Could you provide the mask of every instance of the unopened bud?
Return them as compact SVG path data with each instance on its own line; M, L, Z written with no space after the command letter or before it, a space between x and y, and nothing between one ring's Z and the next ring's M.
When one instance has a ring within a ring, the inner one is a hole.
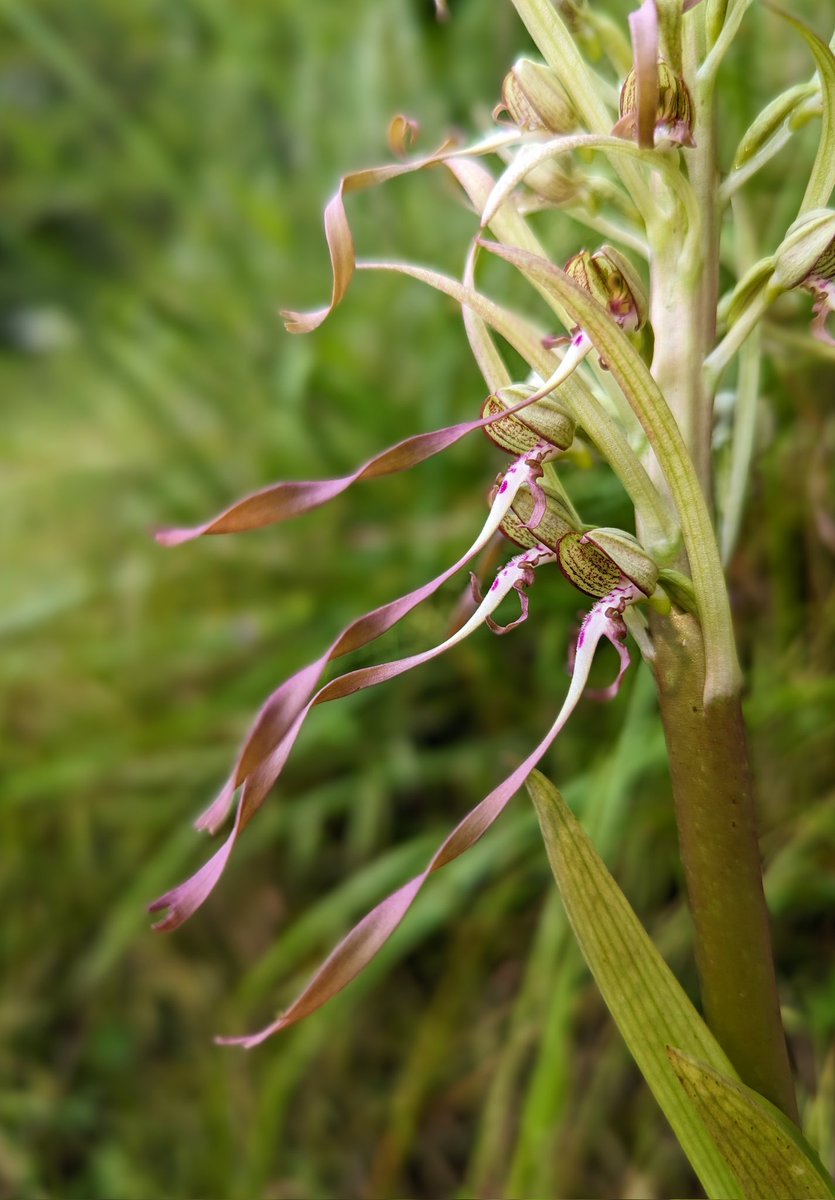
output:
M808 278L816 274L825 274L828 266L831 273L832 245L835 235L835 212L827 209L817 209L809 212L793 223L776 253L773 281L785 290L805 285Z
M817 92L816 84L803 83L791 87L770 102L757 116L740 141L732 165L732 170L737 170L750 160L779 130L803 102L815 97Z
M495 444L517 457L529 453L544 442L560 451L568 449L574 438L575 420L556 400L547 396L504 420L500 420L484 427L484 431ZM514 406L536 390L528 386L502 388L501 395L490 395L482 406L481 417L488 417Z
M692 134L694 125L691 98L684 80L675 73L670 65L662 60L657 63L658 79L658 100L655 122L655 141L690 147L696 146ZM626 77L620 94L620 119L613 128L613 134L636 142L638 138L637 77L634 68Z
M835 311L835 211L820 209L807 213L793 224L775 255L773 281L780 289L802 288L811 292L815 298L813 309L815 316L812 326L813 336L832 345L835 341L826 328L826 322L831 312Z
M553 205L561 206L577 200L580 193L588 190L579 172L567 161L544 160L526 173L525 183L539 198Z
M507 112L512 122L522 130L561 133L567 132L576 127L577 121L571 99L555 74L549 67L526 58L520 58L505 77L502 87L502 102L493 112L494 119L503 111Z
M654 592L658 579L658 568L633 536L617 529L595 528L585 533L572 531L563 537L558 548L558 560L560 568L571 583L580 590L595 597L606 596L625 577L648 596Z
M607 308L617 323L625 330L630 332L640 329L646 321L648 304L646 292L641 278L627 258L612 246L605 245L593 254L583 250L569 259L564 268L566 273L581 287Z

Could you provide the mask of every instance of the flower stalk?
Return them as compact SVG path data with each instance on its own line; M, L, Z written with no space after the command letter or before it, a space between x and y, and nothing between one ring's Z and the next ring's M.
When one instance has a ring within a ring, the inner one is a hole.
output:
M669 758L680 847L694 927L696 959L707 1021L743 1079L797 1121L797 1109L781 1017L760 864L755 793L742 708L739 672L728 675L730 686L712 695L704 690L714 628L684 613L650 618L655 654L654 667ZM650 231L655 353L651 370L676 418L706 499L712 495L711 456L713 378L703 370L715 340L718 268L717 171L715 156L714 75L728 40L720 33L705 68L697 73L694 94L698 140L687 152L688 170L702 216L702 236L697 256L683 273L675 269L684 243L674 224ZM714 571L716 544L713 535L687 542L687 564L695 579L702 568L711 570L713 585L725 596L725 611L731 613L723 573ZM696 30L691 19L685 61L695 65ZM733 22L740 20L746 5L740 2L733 11Z

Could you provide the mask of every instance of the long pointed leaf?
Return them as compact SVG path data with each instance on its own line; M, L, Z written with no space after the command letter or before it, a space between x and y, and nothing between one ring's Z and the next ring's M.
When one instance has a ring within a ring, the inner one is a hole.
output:
M779 1110L757 1093L676 1048L669 1047L668 1056L682 1087L701 1117L713 1140L737 1178L746 1198L776 1200L820 1200L835 1196L835 1186L826 1173L815 1152L798 1130Z
M706 1130L692 1103L681 1089L665 1050L670 1045L679 1046L731 1078L735 1075L730 1063L651 941L589 839L555 787L536 771L526 785L536 808L548 856L568 916L585 959L629 1049L708 1194L720 1200L744 1197L739 1185Z

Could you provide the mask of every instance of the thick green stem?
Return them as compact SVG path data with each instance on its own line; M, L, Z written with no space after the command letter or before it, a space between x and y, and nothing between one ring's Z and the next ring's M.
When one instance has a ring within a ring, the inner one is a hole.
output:
M668 750L681 853L695 933L695 950L706 1019L745 1083L763 1094L796 1121L797 1109L780 1012L758 846L755 794L736 673L733 687L705 696L705 646L712 633L691 615L681 613L665 619L652 617L656 679ZM652 321L656 348L652 372L675 416L708 501L711 493L712 389L706 385L703 364L714 343L718 261L717 188L713 126L713 75L708 71L695 91L698 147L688 152L688 170L701 212L702 239L692 259L685 253L682 232L670 224L651 229ZM687 546L690 571L699 574L701 554L712 562L716 547L692 541ZM684 58L692 73L696 50L692 24ZM714 582L725 591L724 578Z
M757 837L755 796L739 696L723 697L706 707L703 703L704 667L701 632L694 617L685 614L653 621L657 681L669 756L681 852L695 931L696 956L706 1020L744 1081L769 1099L793 1120L797 1120L796 1102L780 1014Z

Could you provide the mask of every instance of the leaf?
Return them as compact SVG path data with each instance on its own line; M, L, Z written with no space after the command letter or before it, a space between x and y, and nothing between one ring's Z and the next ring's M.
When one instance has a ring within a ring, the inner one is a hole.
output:
M815 60L821 83L822 113L821 133L815 160L798 215L827 205L835 183L835 56L829 46L820 39L805 23L770 3L768 7L800 33L807 43Z
M688 1097L683 1094L665 1048L675 1044L732 1079L735 1074L730 1063L646 933L591 842L553 784L536 771L526 784L537 812L547 852L566 912L584 957L623 1038L709 1196L727 1200L744 1195Z
M476 290L438 271L403 262L375 260L363 260L356 263L357 270L375 270L399 273L422 282L454 299L463 307L468 307L510 344L544 380L552 373L558 362L553 352L543 347L543 332L524 317L501 306Z
M835 1196L835 1187L827 1175L814 1150L790 1121L763 1097L719 1071L676 1048L668 1047L668 1057L683 1089L701 1117L714 1142L739 1181L745 1198L776 1200L819 1200Z

